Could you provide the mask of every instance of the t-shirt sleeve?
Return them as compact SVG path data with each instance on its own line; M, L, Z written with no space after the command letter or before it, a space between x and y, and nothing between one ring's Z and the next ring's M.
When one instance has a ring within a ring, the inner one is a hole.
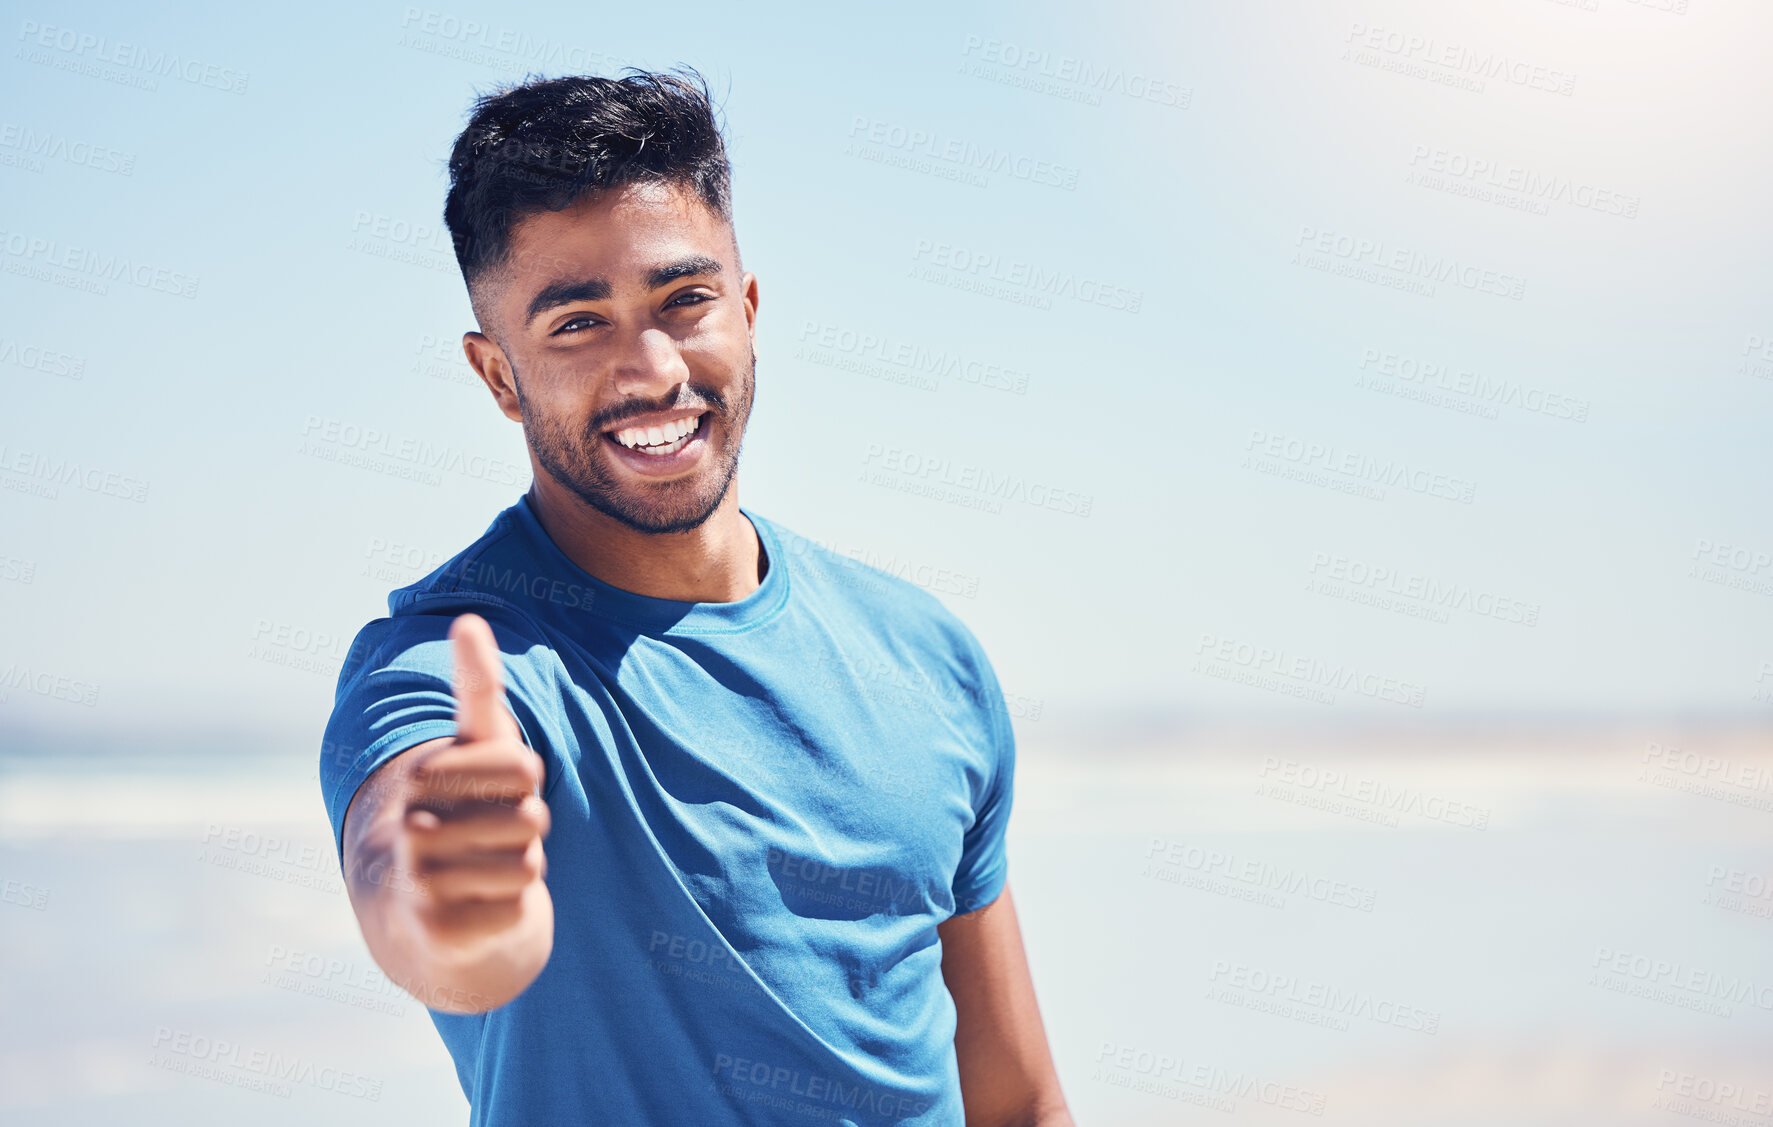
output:
M1012 805L1016 751L1013 731L1000 687L988 660L975 643L973 648L979 672L978 706L983 714L980 725L987 734L989 771L975 806L975 821L963 837L962 855L952 886L956 916L985 907L997 899L1007 880L1006 833Z
M321 748L319 778L342 868L344 817L357 790L377 769L402 752L426 741L456 734L455 703L451 687L454 669L453 645L447 634L456 614L453 607L449 613L412 613L374 620L360 630L345 659ZM531 644L526 631L490 608L471 608L488 620L503 660L506 698L528 745L537 749L535 712L524 679L530 672L520 660Z

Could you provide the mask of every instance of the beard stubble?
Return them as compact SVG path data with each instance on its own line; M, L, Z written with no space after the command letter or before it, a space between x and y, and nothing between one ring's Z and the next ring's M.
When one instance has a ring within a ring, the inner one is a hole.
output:
M654 535L690 531L707 522L725 497L734 477L754 395L756 356L753 348L736 403L729 404L715 388L691 382L682 386L696 398L681 397L671 403L623 404L594 416L576 434L569 425L535 411L522 393L523 382L513 363L512 369L526 441L540 466L589 506L636 531ZM624 486L610 464L611 455L604 445L603 429L625 416L680 407L700 407L719 421L720 447L711 451L703 466L689 477Z

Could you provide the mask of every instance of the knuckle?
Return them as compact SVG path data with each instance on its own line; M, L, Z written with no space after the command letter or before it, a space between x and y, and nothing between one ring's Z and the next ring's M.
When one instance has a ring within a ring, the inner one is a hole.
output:
M545 802L535 795L530 795L525 797L519 807L520 813L526 823L539 832L545 831L551 823L551 814Z

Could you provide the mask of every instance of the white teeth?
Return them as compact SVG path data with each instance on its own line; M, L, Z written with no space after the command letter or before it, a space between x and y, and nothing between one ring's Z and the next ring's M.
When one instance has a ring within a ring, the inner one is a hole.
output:
M642 449L645 454L656 455L670 454L683 447L689 436L699 429L701 415L671 422L661 426L633 427L618 431L612 436L622 445L631 449Z

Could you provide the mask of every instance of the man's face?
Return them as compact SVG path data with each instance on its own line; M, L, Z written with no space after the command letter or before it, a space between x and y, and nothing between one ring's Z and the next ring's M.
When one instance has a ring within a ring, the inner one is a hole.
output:
M536 466L595 509L640 532L682 532L700 526L718 507L734 475L754 392L756 279L739 271L732 230L691 193L672 185L629 185L565 209L528 216L513 230L508 267L484 281L478 303L499 343L469 332L463 344L508 417L521 421Z

